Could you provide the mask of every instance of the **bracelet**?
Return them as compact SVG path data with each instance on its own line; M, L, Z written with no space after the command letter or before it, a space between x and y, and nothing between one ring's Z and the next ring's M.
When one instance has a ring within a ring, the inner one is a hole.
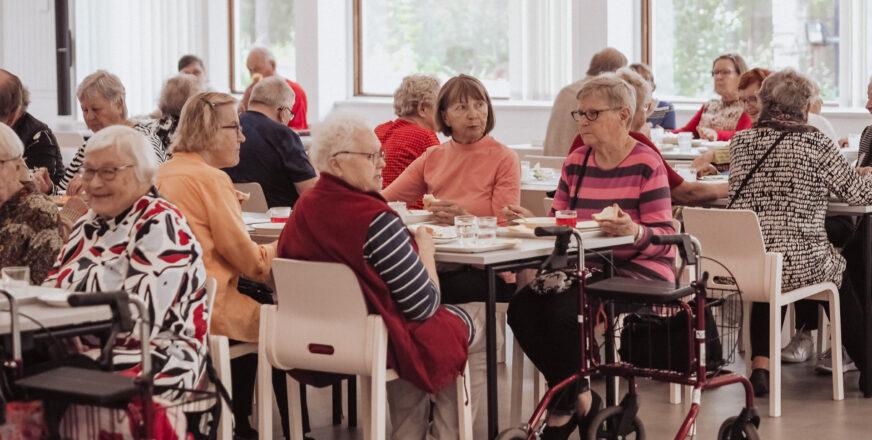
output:
M642 226L640 224L636 234L634 238L634 242L638 242L644 235L644 231Z

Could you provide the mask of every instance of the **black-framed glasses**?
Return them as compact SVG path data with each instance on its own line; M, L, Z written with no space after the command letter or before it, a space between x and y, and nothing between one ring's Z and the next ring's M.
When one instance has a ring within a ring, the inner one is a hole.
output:
M237 136L242 134L242 129L241 125L237 124L232 124L230 125L222 126L219 128L226 129L232 129L236 131Z
M380 159L385 159L385 150L380 150L379 152L375 153L356 152L350 151L342 151L334 153L331 157L334 157L341 154L348 154L365 156L370 162L376 163Z
M95 175L99 175L102 181L107 182L114 180L117 176L117 173L124 169L131 168L135 165L124 165L119 167L110 167L94 169L95 168L81 168L79 174L83 181L89 181L93 179Z
M592 122L597 120L600 114L607 111L616 110L613 108L605 108L607 109L595 110L589 110L585 111L575 110L570 112L571 116L576 122L580 121L582 116L588 120Z
M290 114L290 120L293 120L295 116L295 115L290 107L286 106L280 106L282 107L278 107L277 110L281 115L282 111L287 110Z
M2 165L8 162L19 160L23 157L21 156L17 156L9 159L0 159L0 165Z

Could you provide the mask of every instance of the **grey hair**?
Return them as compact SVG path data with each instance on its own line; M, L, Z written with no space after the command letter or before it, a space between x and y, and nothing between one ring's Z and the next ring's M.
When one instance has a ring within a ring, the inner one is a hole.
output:
M111 103L122 102L122 118L127 119L128 112L126 105L126 91L118 76L104 70L97 70L97 71L85 77L78 87L76 93L77 97L80 101L84 98L91 97L96 94Z
M604 73L584 81L576 96L577 100L589 97L597 97L606 100L611 108L619 109L624 108L629 108L631 116L627 122L628 128L632 121L636 111L636 93L633 87L615 73Z
M634 89L635 95L636 111L639 111L644 108L649 100L650 100L652 91L651 86L642 76L631 68L627 67L616 70L616 75L622 79Z
M764 80L758 93L762 104L760 120L766 120L781 115L797 120L803 121L811 99L814 95L814 84L808 77L791 68L787 68L773 73Z
M8 126L6 124L0 123L0 154L5 153L3 159L10 159L23 156L24 147L22 142L16 133Z
M162 90L158 107L163 116L173 116L177 118L180 116L183 107L188 98L200 92L202 88L202 84L196 76L189 74L179 74L166 81Z
M440 84L438 79L432 76L422 75L411 75L404 78L394 94L394 106L395 114L400 117L406 117L415 115L420 104L425 104L435 109L438 94L440 89Z
M284 78L275 75L260 80L252 89L249 102L252 104L262 104L274 108L278 108L282 106L292 106L295 99L295 95L292 89Z
M152 149L144 135L130 127L119 125L115 125L104 128L93 135L86 144L84 152L86 156L114 147L119 156L130 161L133 166L136 178L141 183L154 184L157 162Z
M358 114L347 111L334 111L329 114L320 123L313 125L311 129L312 137L312 145L310 149L310 155L316 169L320 172L328 170L328 161L336 152L351 149L358 141L361 133L375 137L371 126L363 117Z
M250 50L249 54L259 53L263 54L265 58L268 62L271 61L276 62L276 59L273 53L269 48L261 46L255 46Z

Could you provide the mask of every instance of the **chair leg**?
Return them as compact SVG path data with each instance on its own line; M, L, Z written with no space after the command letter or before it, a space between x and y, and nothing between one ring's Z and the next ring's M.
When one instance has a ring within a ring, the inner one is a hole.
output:
M787 328L789 339L791 339L795 336L796 332L796 318L795 303L788 304L787 322L784 323Z
M457 392L458 424L459 440L473 440L470 390L467 387L467 381L469 378L469 367L467 363L464 370L464 374L458 377L456 382Z
M335 383L331 386L332 392L332 424L335 426L341 424L342 416L342 381L337 382L339 383Z
M346 387L348 411L348 428L356 428L358 424L357 401L357 376L350 376L346 382Z
M272 439L272 398L273 394L272 377L272 367L266 357L265 348L262 344L258 344L257 384L258 432L260 438ZM299 402L298 399L294 404Z
M840 313L840 299L837 292L829 291L829 302L831 321L830 319L831 327L830 332L831 342L833 389L833 400L844 400L844 380L842 366L843 361L842 354L841 329L840 322L841 318Z
M818 309L817 343L818 344L817 351L818 358L827 349L827 345L830 338L829 331L830 333L829 326L830 324L822 305Z
M359 376L358 384L359 386L359 406L358 404L360 418L362 423L364 434L364 438L370 439L373 422L371 405L372 407L373 381L373 377Z
M781 318L781 305L776 302L771 302L770 307L770 371L769 389L770 397L769 415L772 417L780 417L781 413L781 360L780 356L781 350L782 333Z
M510 416L509 421L510 427L515 427L520 426L521 421L523 388L524 360L525 356L516 338L513 338L513 346L511 390Z
M547 381L545 380L544 376L538 369L534 367L533 372L533 379L534 385L533 406L535 407L541 400L544 395L548 389Z
M302 440L305 438L303 424L303 406L304 398L303 394L304 386L298 382L288 374L287 381L287 385L289 420L290 429L289 436L289 440ZM261 438L272 438L270 437L265 437L261 434Z
M507 349L506 336L506 328L507 324L506 319L506 313L498 309L496 314L497 330L497 334L496 336L498 344L497 351L497 364L506 364L506 353Z

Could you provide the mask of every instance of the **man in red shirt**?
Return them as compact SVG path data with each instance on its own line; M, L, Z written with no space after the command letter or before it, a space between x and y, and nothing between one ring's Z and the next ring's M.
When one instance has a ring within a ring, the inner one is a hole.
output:
M251 49L246 62L247 68L253 79L257 73L262 78L270 77L276 74L276 61L275 57L270 50L264 47L255 47ZM305 92L299 84L288 79L286 81L294 91L295 97L294 105L291 110L293 117L287 125L294 130L301 130L308 129L307 118L307 100ZM238 110L240 113L247 110L248 102L252 88L260 78L257 78L246 90L240 103Z

